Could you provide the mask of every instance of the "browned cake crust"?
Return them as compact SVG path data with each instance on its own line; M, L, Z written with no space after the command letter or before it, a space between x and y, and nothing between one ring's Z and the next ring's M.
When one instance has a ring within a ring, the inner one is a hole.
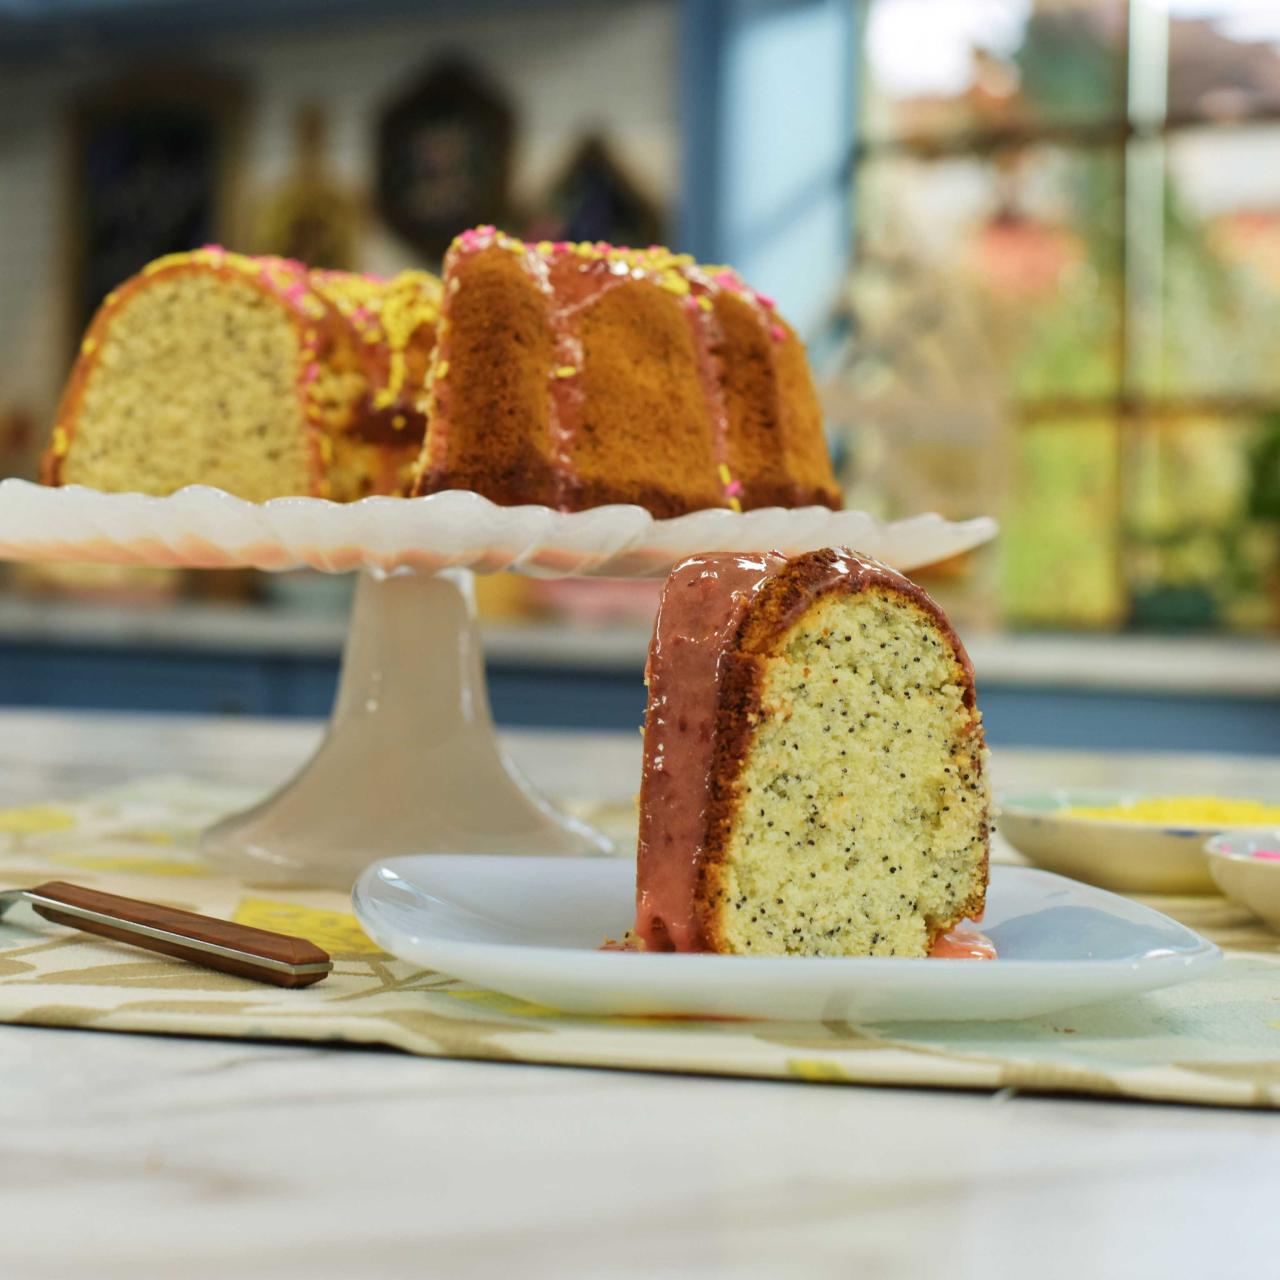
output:
M433 400L415 493L468 488L500 504L545 503L569 511L613 503L637 503L661 518L717 506L743 511L765 505L840 504L803 346L766 299L725 268L704 267L658 246L636 251L602 244L526 243L488 226L459 235L446 257L443 312L431 381Z
M722 373L725 407L729 425L728 466L742 480L744 509L795 505L796 487L779 463L784 454L783 415L773 349L775 344L760 324L752 306L737 296L726 292L715 297L714 305L721 336L717 352ZM832 493L832 502L838 504L838 496Z
M730 429L728 439L729 469L743 481L743 509L773 506L825 505L838 510L842 504L825 444L821 411L802 344L786 322L777 317L769 333L761 326L754 309L737 294L726 291L715 296L714 305L721 336L718 350Z
M470 489L502 505L556 503L547 383L554 358L554 338L539 285L514 255L492 246L477 253L457 256L450 264L446 287L445 318L431 389L433 399L425 469L415 491L428 494L442 489Z
M833 593L852 594L877 588L890 592L930 618L938 626L953 655L956 684L963 689L963 705L973 714L967 729L969 754L977 761L985 750L983 728L976 710L974 674L971 663L944 613L921 588L874 562L858 561L863 566L852 576L840 569L839 562L851 553L826 548L794 559L764 584L744 616L732 646L722 659L720 692L703 851L698 871L694 910L699 935L698 950L731 951L721 929L726 896L724 877L728 841L744 801L738 782L762 710L761 691L766 661L783 647L789 631L816 603ZM984 907L989 847L981 869L980 886L950 920L937 923L935 937L965 918L979 918ZM989 839L989 825L984 816L980 833L985 845Z
M660 518L722 504L723 494L718 479L693 337L685 316L670 294L645 280L606 293L583 315L579 330L583 352L583 404L567 495L569 506L579 509L612 503L639 503Z
M789 505L824 505L834 509L841 509L842 499L835 482L823 431L823 415L803 344L787 322L779 317L778 324L781 334L773 349L775 377L782 430L782 468L793 488Z

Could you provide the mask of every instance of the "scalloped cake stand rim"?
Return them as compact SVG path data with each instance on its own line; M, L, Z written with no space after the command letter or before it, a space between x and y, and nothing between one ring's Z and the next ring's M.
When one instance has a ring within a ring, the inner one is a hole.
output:
M421 498L370 497L347 505L302 496L252 504L220 490L195 485L167 497L98 491L76 486L50 488L19 480L0 481L0 559L127 564L192 568L255 568L270 571L310 568L326 572L467 569L480 573L510 570L537 576L657 576L687 555L702 551L745 551L775 548L791 554L821 546L846 545L908 570L956 555L992 540L998 527L988 516L953 523L932 512L887 522L860 511L833 512L823 507L763 509L745 513L711 509L660 521L638 506L617 505L570 513L533 505L503 508L470 491L448 491Z

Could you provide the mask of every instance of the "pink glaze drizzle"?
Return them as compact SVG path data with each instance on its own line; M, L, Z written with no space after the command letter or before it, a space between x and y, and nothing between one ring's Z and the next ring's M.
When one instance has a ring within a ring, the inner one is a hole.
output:
M553 249L547 257L530 249L534 273L542 286L547 302L547 312L554 339L554 365L549 378L551 441L555 475L555 504L562 509L572 505L574 478L574 455L581 429L585 397L583 383L584 349L577 325L578 315L619 281L619 275L610 270L610 264L598 259L591 260Z
M969 960L993 960L997 958L996 948L989 937L977 931L961 927L957 927L938 935L928 955L932 959Z
M703 845L721 661L750 601L768 579L787 563L777 552L749 555L711 555L688 558L673 570L664 589L648 659L648 690L637 870L637 934L652 951L697 950L694 905L697 874Z

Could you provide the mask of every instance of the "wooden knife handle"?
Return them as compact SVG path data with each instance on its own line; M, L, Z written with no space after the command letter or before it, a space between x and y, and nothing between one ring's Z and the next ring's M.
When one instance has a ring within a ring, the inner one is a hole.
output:
M285 987L303 987L323 979L331 967L329 954L307 940L53 880L27 891L34 911L50 921L211 968ZM129 926L162 931L169 937L149 936ZM91 919L78 912L89 912L108 919ZM54 903L61 903L72 910L61 912Z

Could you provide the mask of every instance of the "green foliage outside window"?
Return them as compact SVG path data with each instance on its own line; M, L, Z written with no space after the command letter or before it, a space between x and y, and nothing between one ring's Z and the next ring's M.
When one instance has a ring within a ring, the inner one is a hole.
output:
M1127 7L1116 0L1004 7L1023 20L994 23L991 0L873 0L868 9L864 144L856 173L858 260L849 292L853 329L841 413L853 431L879 431L878 453L920 470L968 405L986 412L991 425L975 436L1004 480L1000 491L978 485L927 495L953 515L995 503L1003 520L999 581L1005 619L1031 625L1258 628L1276 625L1280 531L1280 164L1280 14L1273 45L1237 40L1214 19L1182 19L1148 6L1141 40ZM931 18L967 42L968 74L947 92L911 89L910 23ZM1152 57L1169 65L1161 110L1130 108L1125 89L1152 82ZM928 403L936 405L934 442L901 424L928 419ZM1226 90L1243 106L1229 123L1220 119ZM885 30L905 32L900 66Z

